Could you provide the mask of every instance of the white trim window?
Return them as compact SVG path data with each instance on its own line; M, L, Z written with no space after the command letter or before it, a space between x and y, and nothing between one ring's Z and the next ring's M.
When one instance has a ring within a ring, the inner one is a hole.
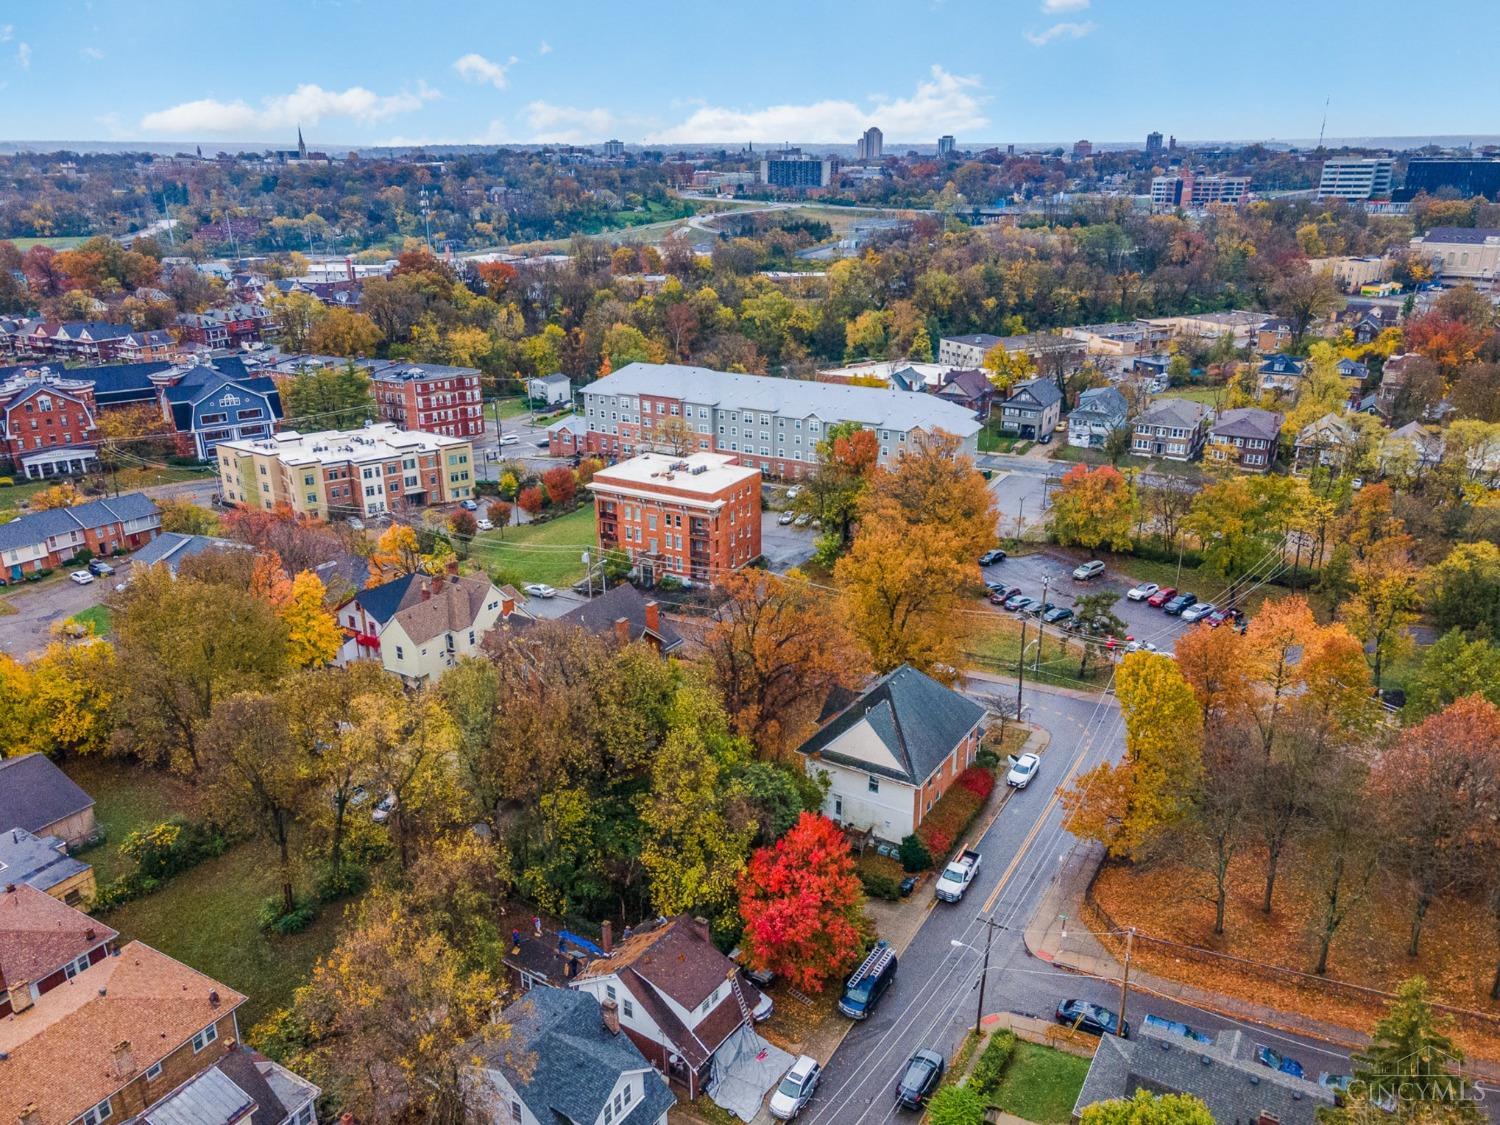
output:
M88 1110L78 1118L78 1125L100 1125L112 1116L111 1098L107 1098Z
M199 1053L209 1045L216 1041L218 1037L217 1024L210 1024L195 1035L192 1040L192 1047L195 1054Z

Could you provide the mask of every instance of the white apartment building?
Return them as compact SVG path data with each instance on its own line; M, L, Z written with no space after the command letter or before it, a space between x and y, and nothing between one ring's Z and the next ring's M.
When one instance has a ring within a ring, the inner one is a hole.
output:
M1388 198L1392 192L1394 161L1389 158L1334 158L1324 162L1318 192L1318 199L1335 198L1360 201L1375 198Z

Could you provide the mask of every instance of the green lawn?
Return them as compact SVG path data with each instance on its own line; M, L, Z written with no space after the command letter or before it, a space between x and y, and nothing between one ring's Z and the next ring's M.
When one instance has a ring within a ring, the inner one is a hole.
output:
M1117 466L1121 471L1134 470L1155 475L1180 477L1190 481L1201 482L1208 479L1198 464L1125 455L1119 461ZM1063 444L1054 449L1050 457L1055 460L1070 462L1079 462L1092 466L1108 464L1109 460L1102 450L1089 449Z
M213 477L215 470L206 467L175 467L122 470L112 476L105 474L92 474L73 482L80 485L106 483L111 493L117 488L122 493L159 485L209 479ZM56 479L39 481L19 481L11 485L0 485L0 511L18 508L38 492L62 483Z
M44 245L56 250L70 249L77 246L85 240L83 236L54 236L52 237L19 237L2 240L12 242L17 249L23 252L37 245Z
M1225 394L1224 388L1218 387L1197 387L1191 388L1186 387L1169 390L1161 393L1158 397L1182 399L1199 403L1211 407L1216 405Z
M256 918L262 902L278 893L278 875L273 850L256 840L231 847L224 855L174 877L157 892L131 902L106 915L104 921L121 932L122 941L137 939L248 995L240 1016L240 1026L245 1032L271 1011L290 1004L295 988L306 981L316 960L333 947L344 904L325 905L309 930L290 937L267 936L259 929Z
M498 569L528 582L537 582L564 588L583 577L585 569L580 557L583 550L596 548L594 508L586 503L566 516L539 524L505 528L478 534L470 546L473 559L490 569Z
M491 404L486 404L485 410L487 416L491 415L498 404L498 414L501 419L509 419L524 415L529 412L528 400L524 397L493 399Z
M100 637L108 635L112 627L112 614L110 608L106 605L100 604L88 608L74 615L69 620L89 627L94 635Z
M1015 1053L1006 1069L998 1090L990 1101L1006 1112L1041 1125L1061 1125L1071 1120L1071 1113L1090 1066L1090 1060L1047 1047L1023 1041L1017 1043Z
M82 853L81 857L95 867L98 883L108 882L132 866L118 854L119 843L131 832L163 821L175 814L195 816L196 794L188 784L173 775L144 766L106 759L73 759L65 765L70 778L94 798L96 822L105 834L105 842Z
M1028 617L1025 630L1026 648L1025 680L1085 690L1101 690L1109 678L1113 666L1099 654L1091 657L1089 672L1085 679L1077 678L1081 653L1077 640L1065 646L1057 627L1045 626L1040 654L1037 648L1038 628L1036 619ZM965 654L974 668L1002 675L1015 676L1021 644L1021 622L1010 613L995 613L992 622L986 619L966 643Z

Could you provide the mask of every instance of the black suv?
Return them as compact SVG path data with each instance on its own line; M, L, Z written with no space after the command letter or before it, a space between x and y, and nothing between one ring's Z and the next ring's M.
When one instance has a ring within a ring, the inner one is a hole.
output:
M939 1086L945 1071L945 1062L943 1056L935 1051L924 1049L915 1053L906 1065L895 1091L896 1102L900 1105L911 1109L920 1110Z

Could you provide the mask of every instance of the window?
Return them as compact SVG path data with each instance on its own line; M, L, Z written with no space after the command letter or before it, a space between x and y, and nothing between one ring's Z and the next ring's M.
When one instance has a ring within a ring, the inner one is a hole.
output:
M611 1125L614 1116L612 1103L606 1103L604 1110L604 1115L603 1119L606 1125Z
M64 970L66 979L71 979L88 968L91 962L90 961L88 955L82 955L74 961L65 966Z
M161 1075L163 1069L162 1064L158 1062L149 1067L145 1072L145 1076L148 1081L153 1080Z
M633 1001L627 998L623 1003L623 1013L627 1019L632 1018L634 1014L633 1009Z
M616 990L613 985L606 985L606 990L605 988L607 998L612 1001L616 1000L617 996Z
M291 1120L291 1125L312 1125L315 1119L315 1105L310 1101L301 1106Z
M869 792L874 793L879 793L879 779L871 775L868 779L867 787Z
M216 1024L211 1024L193 1037L192 1046L195 1054L200 1052L206 1047L217 1040L218 1032Z
M404 659L404 652L403 647L398 645L396 648L396 655L398 660Z
M623 1102L625 1106L629 1106L631 1104L633 1093L633 1089L632 1085L628 1084L624 1087L623 1094Z
M111 1100L107 1098L85 1112L79 1119L80 1125L99 1125L110 1118L112 1114Z
M512 1100L511 1105L511 1116L513 1121L520 1122L523 1120L521 1103L517 1100Z
M620 1093L616 1093L614 1100L614 1108L617 1114L619 1114L623 1108L623 1095Z

